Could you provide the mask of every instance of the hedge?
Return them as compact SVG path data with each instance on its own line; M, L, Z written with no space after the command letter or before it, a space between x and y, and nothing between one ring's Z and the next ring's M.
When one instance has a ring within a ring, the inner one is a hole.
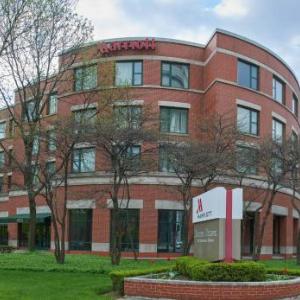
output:
M280 268L267 268L267 272L271 274L286 275L295 276L299 276L300 278L300 269L292 269L282 268L284 269Z
M126 270L114 271L110 272L109 275L112 281L113 289L114 291L118 291L121 294L125 293L124 292L124 278L129 277L133 277L143 275L154 274L167 272L173 269L173 266L165 266L161 267L157 267L146 269Z
M193 280L202 281L219 281L238 282L261 281L266 281L266 269L264 265L254 262L243 262L227 264L228 263L210 263L206 261L201 260L194 257L182 257L176 260L176 270L181 274Z

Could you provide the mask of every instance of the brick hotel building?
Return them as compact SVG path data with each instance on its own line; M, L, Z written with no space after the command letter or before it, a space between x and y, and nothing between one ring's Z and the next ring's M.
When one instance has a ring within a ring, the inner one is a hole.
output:
M101 73L101 62L114 61L116 68L115 85L125 80L129 82L133 93L137 91L140 97L133 100L134 106L152 105L159 118L167 117L167 124L163 129L165 134L177 135L187 139L197 134L196 120L208 110L221 114L231 111L236 121L243 120L241 131L247 140L237 144L241 151L252 151L263 137L271 136L282 139L292 134L296 137L300 132L298 113L298 102L300 91L298 80L289 66L278 56L260 44L235 34L217 29L206 45L163 38L127 38L90 43L78 50L90 56L90 63L86 64L85 55L80 56L72 69L74 82L67 90L57 87L57 92L49 95L47 109L42 118L50 121L58 116L86 113L85 109L95 109L96 104L91 103L88 108L84 108L82 93L97 89ZM131 186L131 198L128 209L135 226L134 235L135 246L141 257L168 257L180 253L182 242L182 205L179 195L170 189L179 182L172 172L164 155L158 155L157 171L133 178ZM67 235L66 248L70 251L92 252L107 255L110 247L110 214L109 199L105 199L107 207L98 206L96 197L91 197L91 192L101 185L108 184L108 179L101 168L101 155L91 146L84 148L76 148L73 157L77 157L70 172L69 185L72 197L68 200ZM0 244L7 244L21 248L26 246L28 235L28 219L29 209L25 191L15 188L11 183L18 175L13 173L0 173ZM299 217L291 204L291 190L285 189L278 194L272 207L272 212L268 219L263 241L262 256L266 258L274 255L289 256L294 255L296 242L295 238ZM53 249L53 236L49 210L42 198L37 198L37 244L40 249ZM12 125L7 111L4 109L0 111L0 136L12 151L18 152L20 140L12 134ZM250 217L245 227L247 232L243 246L243 255L250 255L253 248L254 223ZM255 166L244 183L249 185L260 180ZM257 198L248 208L250 215L260 204ZM125 253L130 246L125 236L122 246ZM0 165L6 160L4 152L0 152ZM245 195L244 201L252 201L250 192ZM88 80L82 80L83 73L89 73ZM55 153L48 162L55 164ZM60 64L67 53L61 53ZM195 195L201 190L195 186ZM231 185L227 179L226 186Z

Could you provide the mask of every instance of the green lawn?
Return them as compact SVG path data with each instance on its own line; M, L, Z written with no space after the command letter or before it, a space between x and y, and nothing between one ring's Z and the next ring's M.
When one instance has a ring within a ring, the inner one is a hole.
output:
M97 299L101 300L106 299L115 299L111 292L112 288L112 284L109 275L110 271L115 270L128 269L126 270L152 268L156 266L171 265L171 262L166 260L142 260L122 259L120 266L112 266L109 257L101 257L93 255L66 255L66 264L62 265L56 264L53 254L45 252L36 252L34 253L22 253L0 254L0 300L18 299L19 300L51 300L70 299L74 300Z
M70 299L75 300L97 299L101 300L106 299L113 299L112 296L99 295L111 291L111 281L108 275L93 274L85 273L68 273L46 272L14 271L4 270L6 271L0 271L0 299L7 300L41 300L58 300L62 299L66 300Z
M272 260L261 261L262 263L266 265L267 268L273 268L286 269L284 268L291 269L296 269L300 270L300 265L297 265L295 259L291 259L283 260L285 259L279 260L274 259Z
M132 259L122 259L120 266L112 266L109 257L102 257L94 255L81 255L77 254L71 255L66 255L66 262L62 265L58 265L55 261L53 254L46 252L37 252L33 253L20 253L0 254L0 270L36 271L57 272L82 272L103 274L107 274L112 270L149 268L150 267L168 265L171 261L163 260L140 260L136 261Z

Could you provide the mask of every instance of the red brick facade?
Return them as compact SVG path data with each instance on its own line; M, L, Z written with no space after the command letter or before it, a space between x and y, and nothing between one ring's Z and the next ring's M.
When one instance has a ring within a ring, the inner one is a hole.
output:
M113 60L120 61L142 60L143 64L143 85L132 88L133 98L152 105L155 114L159 115L160 100L169 105L188 107L188 134L183 135L187 138L197 136L197 120L209 112L216 112L220 114L230 114L234 120L237 116L237 105L241 103L246 107L256 107L259 111L259 136L248 135L249 142L254 143L272 134L272 120L274 116L285 123L285 134L300 133L299 119L292 111L292 103L293 93L299 100L300 91L297 79L289 67L279 58L270 51L253 42L230 33L217 30L206 45L202 45L166 39L156 39L156 50L122 50L114 52L108 56L101 56L98 50L100 44L96 42L80 50L81 55L76 63L77 68L90 59L97 63L98 81L101 82L101 68L100 63ZM158 211L165 209L173 210L180 209L180 197L175 190L176 179L171 173L155 172L150 175L135 178L131 186L132 208L139 209L139 256L144 257L171 257L177 253L157 251L158 237ZM110 234L110 208L105 208L108 197L99 196L99 192L108 182L102 172L105 165L101 153L96 153L96 172L87 174L70 174L70 210L79 207L92 209L92 239L91 252L107 254L109 250ZM271 215L268 219L263 245L262 257L270 257L273 253L273 216L280 215L280 255L291 256L295 251L295 232L297 228L298 219L290 200L290 194L287 190L277 195ZM161 61L189 64L189 87L184 89L161 86ZM73 106L83 104L81 93L73 91L73 82L68 85L57 86L58 102L57 116L67 116L71 114ZM0 216L17 214L29 206L23 191L6 191L0 198ZM259 89L255 90L241 86L237 82L237 65L239 59L256 65L259 69ZM273 74L284 83L285 103L281 105L272 98L272 82ZM18 246L19 235L17 223L10 223L8 227L10 244ZM22 156L22 147L18 139L7 138L7 144L11 146L18 155ZM45 125L55 119L55 115L44 114ZM41 211L46 210L43 199L38 199L37 204ZM253 200L250 187L245 194L245 201ZM6 110L1 110L0 116L4 121L7 117ZM21 180L16 173L12 176L16 182ZM201 190L195 186L194 195L198 194ZM67 54L63 54L60 61L62 64ZM76 202L81 200L80 205L76 206ZM5 173L4 180L8 180ZM70 74L75 70L69 70Z
M127 296L137 296L185 300L202 299L208 300L231 299L264 300L283 299L299 295L300 291L300 284L299 279L277 282L257 283L214 283L179 281L155 280L139 278L126 278L124 285L124 294Z

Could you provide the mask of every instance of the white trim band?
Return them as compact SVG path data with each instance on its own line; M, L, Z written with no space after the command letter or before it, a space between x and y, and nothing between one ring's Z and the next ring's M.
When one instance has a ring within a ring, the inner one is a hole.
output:
M118 202L118 207L122 209L143 209L143 200L139 199L131 199L130 198L129 203L127 199L119 199ZM113 203L111 199L107 199L107 208L112 209L113 207Z
M184 209L183 204L181 201L167 200L155 200L155 209L159 209L174 210L182 210Z
M92 209L96 208L96 203L94 199L84 199L80 200L68 200L67 203L67 209Z
M272 117L273 117L286 124L287 123L286 119L277 113L272 111Z
M163 101L159 101L158 104L160 106L172 107L181 108L185 108L189 109L191 108L191 104L183 102Z
M236 99L236 104L239 105L253 109L259 111L261 111L261 106L256 104L252 103L251 102L240 99Z

